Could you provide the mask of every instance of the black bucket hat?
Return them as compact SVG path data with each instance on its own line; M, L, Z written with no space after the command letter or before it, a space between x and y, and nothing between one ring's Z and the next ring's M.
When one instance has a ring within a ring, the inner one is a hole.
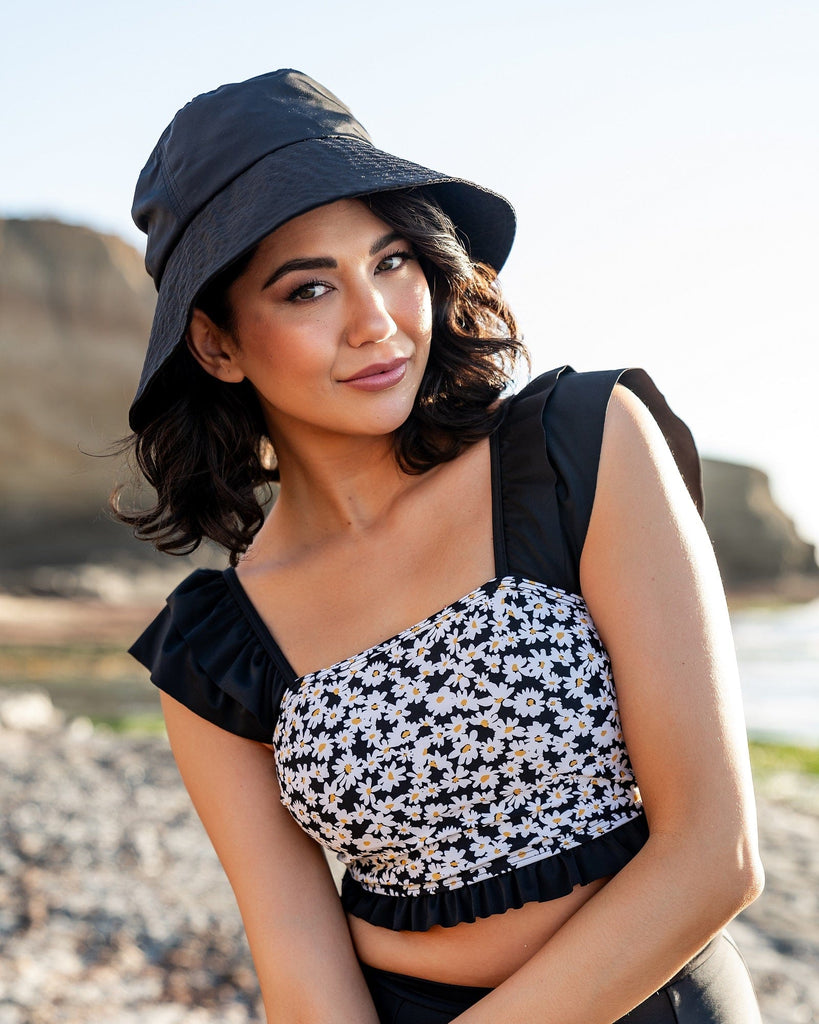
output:
M504 198L469 182L448 176L375 149L365 129L333 94L301 72L285 68L199 95L180 110L162 135L138 179L132 212L136 225L148 235L145 263L159 293L145 362L129 416L131 429L142 430L162 409L161 369L184 337L196 295L211 279L283 223L320 205L373 192L425 186L452 220L470 256L499 270L507 258L515 234L515 212Z

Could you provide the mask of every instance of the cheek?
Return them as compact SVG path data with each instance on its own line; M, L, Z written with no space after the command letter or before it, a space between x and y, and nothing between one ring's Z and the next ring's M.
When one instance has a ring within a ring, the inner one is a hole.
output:
M422 322L421 327L426 334L428 339L431 335L432 329L432 304L429 289L425 287L425 297L422 312Z
M246 318L240 337L246 364L246 372L252 379L254 374L263 378L272 373L277 380L287 376L297 376L321 361L323 355L321 341L324 337L321 323L300 324L295 327L284 320L270 315L260 314Z
M408 306L408 317L412 322L412 329L418 340L428 343L432 333L432 308L430 292L424 277L417 284L412 297L412 302Z

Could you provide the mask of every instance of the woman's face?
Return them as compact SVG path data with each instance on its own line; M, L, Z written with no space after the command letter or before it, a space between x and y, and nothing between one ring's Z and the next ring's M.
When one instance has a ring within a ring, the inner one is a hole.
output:
M246 270L227 292L234 314L234 335L223 335L226 379L249 379L258 394L273 437L278 440L300 433L383 436L396 430L409 415L426 366L431 333L431 302L426 278L409 244L358 200L342 200L294 218L263 240ZM193 348L198 348L192 324Z

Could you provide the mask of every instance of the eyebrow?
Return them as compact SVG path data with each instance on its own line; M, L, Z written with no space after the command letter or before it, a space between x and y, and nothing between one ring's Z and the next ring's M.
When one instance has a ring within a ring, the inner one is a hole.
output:
M336 260L330 257L316 257L312 258L295 258L287 261L275 270L266 280L260 289L263 291L287 274L298 271L322 269L336 269L338 265ZM374 240L368 255L373 256L392 243L404 237L398 232L392 231Z

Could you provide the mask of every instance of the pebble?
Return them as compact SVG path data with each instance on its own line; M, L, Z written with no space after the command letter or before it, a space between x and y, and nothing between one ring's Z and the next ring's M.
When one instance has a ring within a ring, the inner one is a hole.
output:
M0 1024L261 1024L265 1019L254 971L233 895L187 796L164 738L114 735L80 720L68 723L42 700L0 693ZM810 780L772 780L759 794L761 842L767 877L765 893L730 928L750 965L766 1024L819 1024L819 788Z

